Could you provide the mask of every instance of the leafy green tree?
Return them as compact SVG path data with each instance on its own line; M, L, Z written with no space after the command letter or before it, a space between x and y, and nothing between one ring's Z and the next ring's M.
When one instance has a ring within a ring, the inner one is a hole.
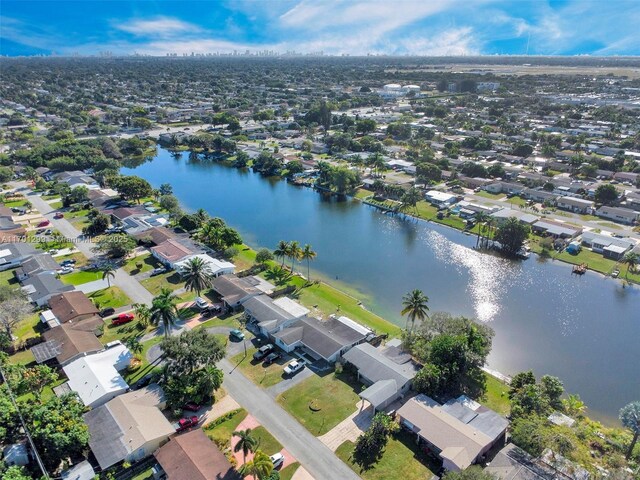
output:
M35 392L39 397L44 389L47 385L57 382L59 376L57 372L47 365L38 365L24 370L21 383L25 386L22 390L26 392Z
M231 436L238 437L238 441L233 449L235 453L236 452L243 451L243 464L246 463L246 456L251 452L255 452L259 444L258 439L251 434L252 430L249 428L244 430L234 431Z
M388 437L399 430L399 424L394 421L390 416L383 412L379 412L374 416L370 425L366 431L358 437L356 441L353 454L354 462L358 464L364 469L370 468L373 464L379 460L388 441Z
M8 285L0 286L0 327L9 339L13 338L13 332L18 324L28 315L33 311L33 307L28 300L26 295L20 290L12 287Z
M596 202L601 204L608 205L615 203L618 199L618 193L614 185L608 183L600 185L596 188L595 194L595 198Z
M94 217L89 225L83 229L83 234L90 236L97 236L103 234L109 226L110 222L109 217L103 214L99 214Z
M561 397L564 392L563 383L556 377L548 375L544 375L540 381L541 390L548 400L551 407L557 410L561 410L563 407Z
M273 253L269 250L265 248L263 248L258 251L256 255L256 262L261 265L263 265L270 261L271 261L275 258L274 257Z
M623 426L631 430L633 437L626 454L626 459L630 458L640 435L640 401L636 401L628 404L620 410L619 417Z
M442 372L438 366L433 364L427 364L418 371L412 382L413 389L418 392L426 394L430 396L437 396L442 389L443 385L443 376Z
M23 403L21 409L35 444L45 464L49 468L57 467L62 459L71 456L81 455L87 447L89 438L88 428L82 417L86 409L75 393L71 393L58 397L54 396L42 403L37 402Z
M87 202L89 200L88 193L88 188L84 186L79 186L69 189L62 197L63 206L67 207L75 204Z
M159 203L160 207L164 209L170 213L175 213L179 211L180 207L178 199L174 195L169 194L160 196Z
M214 335L209 333L204 329L186 330L177 336L173 336L163 339L161 345L166 358L166 371L171 375L178 375L189 374L207 365L211 365L216 363L224 357L225 347L219 339Z
M407 315L407 321L405 326L405 330L409 330L409 322L411 322L411 330L413 330L416 320L421 322L428 318L428 313L429 309L428 304L429 299L421 290L415 289L403 297L402 302L403 309L401 311L401 315Z
M138 201L142 198L151 196L153 191L151 185L145 180L136 176L121 176L114 180L112 186L123 198Z
M120 258L128 256L136 248L136 243L134 239L124 234L115 234L102 237L96 244L94 250L113 258Z
M165 337L169 337L170 329L175 323L175 322L178 317L178 310L176 304L176 297L170 289L166 288L162 288L160 294L153 299L150 311L150 319L151 323L157 326L163 325Z
M194 257L188 260L182 273L182 276L185 280L185 288L190 291L196 291L197 296L199 297L202 291L211 287L213 278L210 265L200 257Z
M501 246L501 250L508 255L515 255L522 248L525 241L528 237L530 229L528 225L521 223L516 217L510 217L500 225L498 227L494 236L494 240L498 242Z
M563 407L568 415L578 417L578 418L582 417L587 407L577 394L570 394L567 398L562 400Z
M170 375L164 374L164 378L163 389L165 393L168 407L175 411L181 409L182 405L189 401L193 401L201 404L210 401L212 395L222 385L223 377L223 371L214 366L208 365L192 372L192 373L180 375Z
M510 433L512 442L532 455L536 456L540 455L548 443L547 438L548 427L546 418L534 416L524 416L513 419L510 426Z
M33 477L29 474L25 468L17 465L13 465L8 468L2 475L2 480L32 480Z
M3 440L3 442L10 443L19 435L21 425L19 419L16 409L8 393L8 387L5 383L0 386L0 436Z

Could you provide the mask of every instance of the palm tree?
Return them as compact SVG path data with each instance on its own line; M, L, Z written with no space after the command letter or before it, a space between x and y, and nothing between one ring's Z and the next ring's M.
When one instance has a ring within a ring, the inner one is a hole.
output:
M562 400L563 405L568 414L574 416L582 416L582 415L586 409L585 403L580 399L579 395L570 394L567 399Z
M110 288L110 279L115 278L115 275L116 269L114 265L109 263L102 267L102 280L106 279L108 283L108 287Z
M284 265L285 257L289 256L288 255L289 249L289 242L287 242L283 240L280 240L276 249L273 253L276 258L282 258L281 269Z
M314 250L313 252L311 245L307 244L306 243L301 253L301 259L307 261L307 280L310 281L310 261L316 258L317 254Z
M144 304L137 303L132 305L132 306L137 317L140 325L145 327L149 324L151 316L151 311L148 305Z
M402 302L403 308L400 315L407 315L407 323L404 329L408 329L408 322L411 321L412 331L416 320L424 321L428 317L427 313L429 309L427 304L429 300L427 296L419 289L416 289L405 295Z
M232 436L240 438L234 447L234 452L238 452L242 450L243 454L243 464L247 463L246 462L246 457L249 452L255 452L259 444L259 440L251 435L252 430L249 428L245 430L235 431L232 434Z
M125 342L125 344L129 350L135 354L140 354L143 350L143 346L138 337L133 336L128 338Z
M627 265L627 269L625 277L626 278L628 277L629 271L634 271L640 260L640 256L633 252L629 252L624 255L622 262Z
M185 288L191 291L195 290L199 298L201 291L211 287L213 276L211 270L210 265L200 257L193 257L187 261L187 263L182 273L183 278L185 279Z
M288 256L290 257L292 261L291 270L292 274L294 271L294 264L295 262L301 260L302 250L298 241L293 241L289 243L289 251Z
M476 221L478 228L476 247L477 248L480 242L480 239L482 235L482 231L484 230L484 226L485 222L487 222L489 218L487 214L483 212L478 212L475 216Z
M153 324L157 326L162 324L165 336L168 337L170 328L175 324L175 321L178 317L178 310L176 304L175 297L172 291L167 288L162 288L161 293L152 300L152 305L150 311L150 319Z
M378 153L374 153L368 157L367 162L370 168L373 168L376 174L380 171L378 170L386 168L386 163L382 154Z
M265 479L270 476L274 468L273 463L267 454L257 449L252 461L245 463L239 470L240 474L244 476L248 475L252 475L254 479Z

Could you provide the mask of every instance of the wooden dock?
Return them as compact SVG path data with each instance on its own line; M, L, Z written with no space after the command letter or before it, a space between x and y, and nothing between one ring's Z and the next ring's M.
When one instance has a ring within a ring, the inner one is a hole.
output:
M588 265L585 263L583 263L579 265L574 265L573 269L572 270L572 274L582 275L585 274L588 269Z

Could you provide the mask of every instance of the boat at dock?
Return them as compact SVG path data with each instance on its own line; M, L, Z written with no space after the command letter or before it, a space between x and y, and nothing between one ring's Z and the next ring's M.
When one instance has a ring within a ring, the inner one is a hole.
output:
M574 265L574 266L572 270L572 274L582 275L585 274L588 269L588 264L584 263L579 265Z

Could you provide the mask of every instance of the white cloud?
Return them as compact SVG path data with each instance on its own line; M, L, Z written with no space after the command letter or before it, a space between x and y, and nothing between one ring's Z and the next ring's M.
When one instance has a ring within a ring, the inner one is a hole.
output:
M162 38L166 38L177 34L186 33L197 33L203 30L196 25L176 18L166 17L156 17L149 19L136 19L115 25L116 29L138 36L154 36Z

